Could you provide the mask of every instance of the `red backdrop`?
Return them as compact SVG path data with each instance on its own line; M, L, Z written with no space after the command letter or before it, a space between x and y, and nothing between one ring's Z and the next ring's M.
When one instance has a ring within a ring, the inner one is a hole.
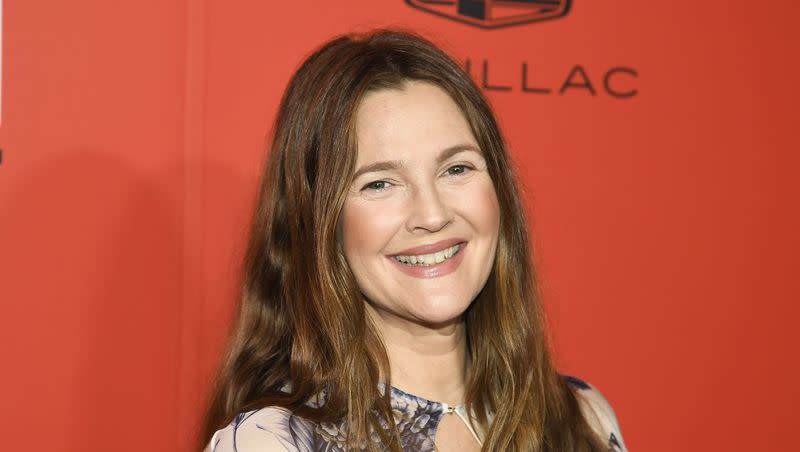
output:
M3 16L2 111L0 181L0 344L3 362L0 424L4 449L64 451L188 450L211 374L221 352L234 301L236 275L268 129L290 74L312 49L336 34L378 26L414 27L469 64L497 112L521 172L561 370L596 384L613 404L629 448L642 451L791 450L797 421L798 385L798 243L798 132L798 2L664 2L576 0L564 18L487 30L412 8L402 0L365 1L150 0L106 1L5 0ZM609 79L611 91L636 92L628 98L615 97L603 86L606 73L620 67Z

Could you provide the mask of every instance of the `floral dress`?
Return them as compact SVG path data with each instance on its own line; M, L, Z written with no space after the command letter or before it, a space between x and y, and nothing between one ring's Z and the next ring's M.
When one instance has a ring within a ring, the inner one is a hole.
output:
M216 432L204 452L269 452L273 451L310 452L332 452L345 451L345 422L332 423L328 422L320 423L312 422L295 415L283 408L269 407L238 414L228 426ZM434 444L437 427L444 415L454 414L464 422L478 444L482 444L485 433L479 428L473 429L468 420L469 415L463 406L450 406L444 403L427 400L391 386L390 397L403 451L430 452L435 450ZM610 452L626 452L616 417L610 405L596 388L575 377L564 376L565 380L578 390L579 402L592 428L606 439ZM372 441L379 443L378 434L373 434ZM360 448L365 449L366 443Z

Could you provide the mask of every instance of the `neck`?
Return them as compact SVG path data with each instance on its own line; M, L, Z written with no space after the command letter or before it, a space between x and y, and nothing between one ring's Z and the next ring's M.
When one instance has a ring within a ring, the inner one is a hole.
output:
M432 401L444 402L450 405L460 405L464 403L467 361L466 333L463 317L448 323L437 325L429 325L416 323L376 309L367 303L367 311L381 335L385 346L391 371L391 385L404 391Z

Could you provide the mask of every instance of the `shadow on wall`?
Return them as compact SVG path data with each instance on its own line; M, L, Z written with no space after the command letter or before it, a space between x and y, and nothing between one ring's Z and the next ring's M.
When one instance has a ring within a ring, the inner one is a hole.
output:
M99 451L176 450L177 399L182 289L182 166L173 165L162 174L148 175L112 153L80 148L48 153L52 156L26 168L8 184L2 212L12 213L0 223L0 235L12 273L4 272L3 292L14 297L3 342L10 350L7 363L15 370L8 378L7 387L15 388L4 405L13 407L14 437L38 450ZM14 171L7 158L2 171Z

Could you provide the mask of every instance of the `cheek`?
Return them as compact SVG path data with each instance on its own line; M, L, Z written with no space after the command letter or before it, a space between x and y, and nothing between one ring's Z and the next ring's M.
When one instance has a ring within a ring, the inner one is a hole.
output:
M375 203L354 202L345 204L342 212L341 229L342 245L345 255L350 262L370 254L380 254L396 229L396 215L392 215L390 210Z
M490 182L481 192L477 200L477 204L482 211L485 212L484 221L491 230L496 231L499 229L500 217L499 201L498 200L493 186Z
M458 194L461 198L461 205L467 207L464 211L468 214L469 221L478 232L486 234L491 234L496 236L499 232L500 216L500 211L499 204L494 187L491 181L488 177L482 179L477 183L471 185L469 190L464 190Z

